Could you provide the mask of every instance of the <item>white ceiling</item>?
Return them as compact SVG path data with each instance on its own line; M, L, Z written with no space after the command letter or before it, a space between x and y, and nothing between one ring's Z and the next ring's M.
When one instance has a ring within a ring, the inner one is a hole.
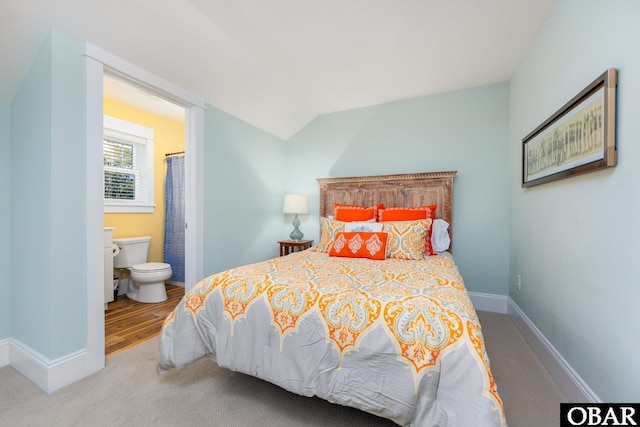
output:
M204 99L208 103L286 140L315 117L321 114L472 87L509 80L555 0L189 0L2 0L0 7L0 102L10 103L51 27L106 50Z

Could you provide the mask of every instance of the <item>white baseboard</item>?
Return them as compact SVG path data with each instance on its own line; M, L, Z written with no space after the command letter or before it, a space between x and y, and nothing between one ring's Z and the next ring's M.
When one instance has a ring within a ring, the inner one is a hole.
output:
M469 295L476 310L498 313L507 314L508 306L508 298L507 296L491 294L473 292L469 292Z
M529 344L570 402L601 403L599 398L582 379L569 364L511 298L508 298L508 314L525 339Z
M0 340L0 367L3 367L9 365L10 361L9 354L9 339L2 339L4 340Z
M11 366L47 393L51 393L84 377L90 374L88 367L87 353L86 349L81 350L56 359L52 360L23 344L11 338L9 340L9 361Z

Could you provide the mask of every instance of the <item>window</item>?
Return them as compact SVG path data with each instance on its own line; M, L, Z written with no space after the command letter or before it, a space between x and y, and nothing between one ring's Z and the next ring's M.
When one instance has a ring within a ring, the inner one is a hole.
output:
M103 158L104 180L104 212L143 213L152 213L155 207L154 200L153 141L153 129L108 116L104 116Z

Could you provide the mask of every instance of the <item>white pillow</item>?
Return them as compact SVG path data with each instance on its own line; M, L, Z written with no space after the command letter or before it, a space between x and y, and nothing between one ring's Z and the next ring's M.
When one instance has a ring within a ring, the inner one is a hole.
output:
M441 219L435 219L432 225L432 233L431 237L432 249L435 252L444 252L448 250L450 246L450 238L448 232L449 223Z
M383 223L373 222L346 222L344 225L344 231L347 232L363 231L366 232L381 232L383 228Z

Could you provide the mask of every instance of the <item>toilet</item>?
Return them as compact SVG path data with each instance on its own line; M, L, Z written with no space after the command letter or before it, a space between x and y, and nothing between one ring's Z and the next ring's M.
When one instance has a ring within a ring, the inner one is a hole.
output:
M124 269L128 269L130 273L128 288L127 297L135 301L143 303L155 303L165 301L167 297L165 286L165 281L169 279L172 275L172 269L170 264L157 262L147 262L148 250L151 239L148 235L139 237L114 238L113 243L118 246L119 252L114 258L114 268Z

